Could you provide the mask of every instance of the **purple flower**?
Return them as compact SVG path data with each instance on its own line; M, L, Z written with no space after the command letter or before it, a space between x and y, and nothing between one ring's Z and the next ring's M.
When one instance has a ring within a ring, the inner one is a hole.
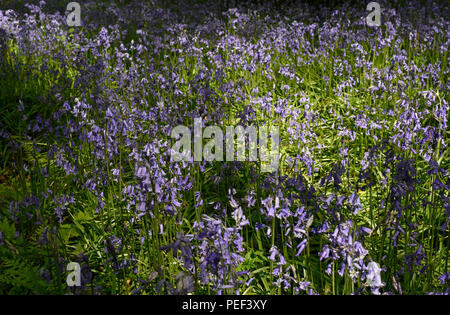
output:
M372 293L378 295L380 294L379 289L384 286L384 283L382 283L381 278L381 269L377 263L372 261L368 264L367 269L367 276L366 274L367 283L370 287L372 291Z

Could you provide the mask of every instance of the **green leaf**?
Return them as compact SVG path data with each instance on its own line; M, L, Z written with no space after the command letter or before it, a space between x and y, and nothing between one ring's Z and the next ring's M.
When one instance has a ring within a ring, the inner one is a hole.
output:
M5 217L0 223L0 230L4 235L4 237L8 239L12 239L15 235L16 231L16 229L13 223L8 222L8 219Z

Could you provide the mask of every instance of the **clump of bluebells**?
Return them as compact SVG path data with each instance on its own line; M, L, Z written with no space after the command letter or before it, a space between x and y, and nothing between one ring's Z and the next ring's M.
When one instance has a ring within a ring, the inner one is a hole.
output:
M112 2L85 1L82 5L82 27L68 27L64 8L50 0L29 2L23 9L0 9L0 98L5 105L0 110L0 148L3 154L0 172L0 293L117 294L449 294L450 205L449 196L447 48L449 40L448 6L433 2L407 1L403 7L396 2L380 1L383 24L372 28L365 23L366 11L361 6L317 7L303 3L287 6L249 1L226 7L218 1ZM171 159L173 128L182 125L193 133L194 118L202 118L204 126L276 126L280 129L279 163L273 172L262 172L260 161L195 161L192 156L178 162ZM65 263L78 262L82 265L82 286L67 288Z

